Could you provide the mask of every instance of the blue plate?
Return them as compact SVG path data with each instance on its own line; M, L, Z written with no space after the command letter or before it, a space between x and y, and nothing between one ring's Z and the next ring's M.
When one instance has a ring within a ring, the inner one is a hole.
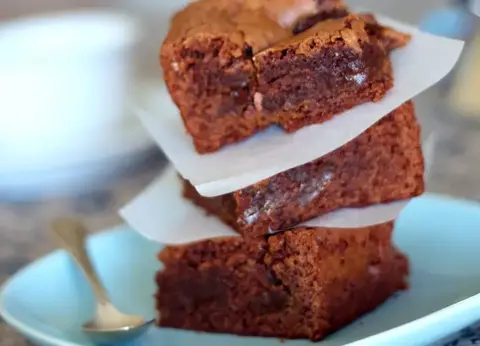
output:
M395 240L399 247L408 254L412 263L411 289L393 298L372 313L336 333L317 345L328 346L349 344L356 345L416 345L429 343L448 335L480 319L480 275L479 264L480 224L480 205L433 195L426 195L413 201L402 213L396 225ZM83 277L71 259L63 251L57 251L32 264L15 275L3 288L0 294L0 312L5 321L35 343L44 346L84 346L91 345L78 327L91 315L94 305L92 294ZM155 257L161 246L143 239L124 225L108 232L91 237L89 241L89 252L114 302L124 311L151 317L155 316L153 296L155 289L153 278L160 266ZM299 340L282 342L276 339L248 338L229 335L216 335L175 330L152 328L144 337L129 346L176 345L221 346L225 345L234 346L310 345L308 341Z

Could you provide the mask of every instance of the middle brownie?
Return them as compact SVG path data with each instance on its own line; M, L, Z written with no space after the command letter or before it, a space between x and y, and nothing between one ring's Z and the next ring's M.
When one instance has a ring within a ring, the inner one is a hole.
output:
M318 159L286 171L235 192L212 198L201 197L187 181L184 182L184 196L210 213L214 214L231 226L245 237L256 237L288 228L315 217L344 207L361 207L414 197L424 193L424 162L421 147L420 128L415 116L413 103L408 101L351 141L345 145Z

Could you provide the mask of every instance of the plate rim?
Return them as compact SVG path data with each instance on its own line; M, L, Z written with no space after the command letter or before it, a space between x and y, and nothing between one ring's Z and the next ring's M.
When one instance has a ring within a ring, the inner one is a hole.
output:
M380 345L387 345L389 341L404 334L410 329L423 329L433 325L436 325L445 318L452 319L474 309L480 309L480 292L476 294L435 311L419 318L384 331L352 342L344 346L356 346L369 345L373 343ZM53 346L86 346L74 342L62 340L57 337L51 336L35 329L29 326L11 315L5 305L5 294L12 283L20 276L34 267L40 266L46 261L64 251L65 250L57 249L25 265L8 278L0 287L0 317L19 334ZM99 233L93 234L88 237L88 242L96 242L102 239L133 232L147 241L152 241L135 232L126 222L115 226L103 229ZM439 200L445 203L460 203L464 207L473 207L480 208L480 204L478 201L455 197L447 195L428 192L419 197L424 198Z

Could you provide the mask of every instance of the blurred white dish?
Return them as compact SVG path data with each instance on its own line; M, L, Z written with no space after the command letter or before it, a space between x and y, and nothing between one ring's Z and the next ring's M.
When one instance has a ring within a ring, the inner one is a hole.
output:
M66 12L23 18L0 25L0 93L2 101L0 111L0 191L5 188L15 192L21 186L33 186L49 184L43 177L45 172L57 171L55 175L72 182L78 179L60 169L76 167L71 172L79 175L79 165L86 175L85 164L99 163L113 157L119 158L150 146L150 141L129 110L135 86L132 54L140 35L140 28L134 19L122 13L108 10ZM60 185L65 181L51 180Z
M41 162L27 169L15 162L0 162L0 199L19 200L34 199L40 196L72 194L80 192L86 192L110 181L113 176L130 168L149 157L154 152L158 152L152 141L134 117L132 116L130 121L125 121L124 125L112 128L108 135L84 139L85 146L70 154L65 150L63 159L56 162Z

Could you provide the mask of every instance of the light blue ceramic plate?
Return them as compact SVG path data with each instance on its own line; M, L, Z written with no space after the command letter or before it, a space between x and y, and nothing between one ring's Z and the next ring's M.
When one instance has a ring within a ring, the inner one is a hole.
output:
M328 346L349 344L360 345L417 345L429 343L448 335L480 319L480 271L479 267L480 231L480 205L433 195L427 195L412 202L403 212L397 224L396 242L410 257L412 264L411 290L393 298L375 311L318 344ZM62 252L56 252L29 266L14 276L4 287L0 295L0 312L4 320L39 346L85 346L90 344L78 328L89 315L93 307L92 295L79 271L67 255ZM154 273L159 267L155 256L160 246L143 239L124 226L90 238L89 250L113 300L124 311L154 317L152 296L155 289L153 281ZM310 345L308 341L287 341L283 343L276 339L249 338L226 335L215 335L153 328L150 332L134 344L138 346L225 346L237 346Z

